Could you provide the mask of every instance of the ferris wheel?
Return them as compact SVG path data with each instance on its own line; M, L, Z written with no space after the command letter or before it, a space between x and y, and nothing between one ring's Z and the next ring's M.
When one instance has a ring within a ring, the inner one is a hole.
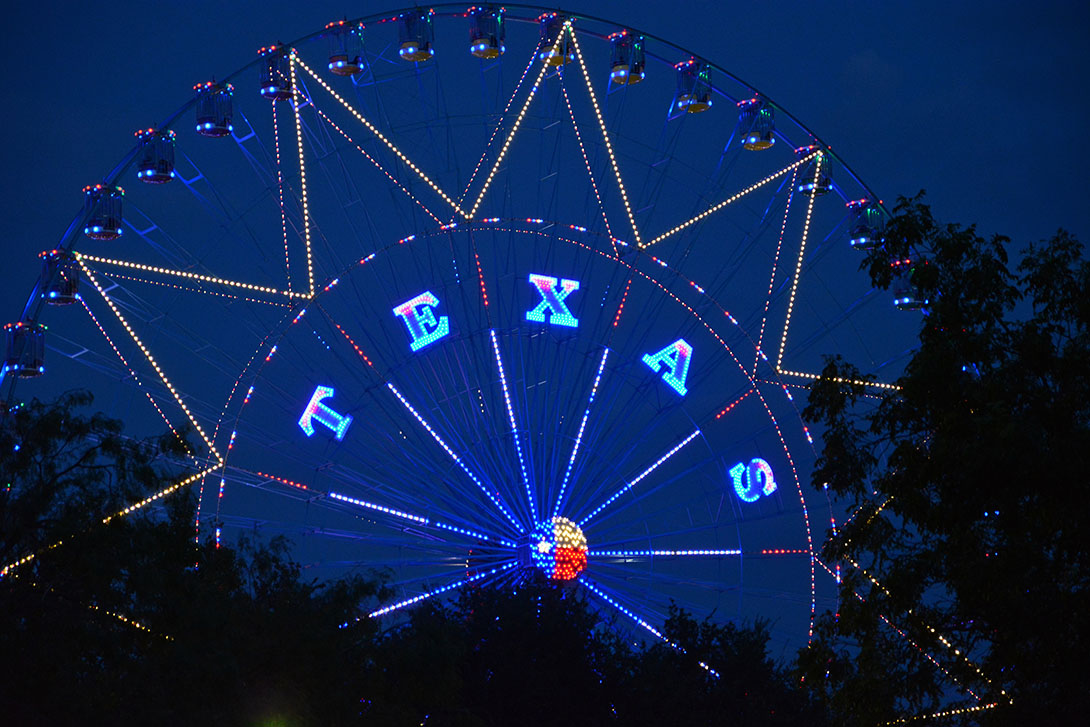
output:
M199 493L198 536L219 539L244 530L293 536L296 558L322 576L379 568L388 574L393 600L365 605L363 617L392 618L415 604L481 584L544 578L580 594L638 631L659 638L671 603L715 620L769 618L778 648L801 646L811 636L816 610L835 604L836 569L819 558L821 545L836 516L825 494L808 481L815 452L794 400L818 376L824 354L840 353L889 384L916 323L898 309L919 309L906 260L893 300L870 287L858 251L881 244L885 211L838 156L771 99L700 56L622 24L519 5L471 7L442 5L331 23L299 41L262 47L254 63L229 76L198 84L191 99L161 124L135 132L136 145L114 170L83 190L86 204L54 249L42 254L43 272L19 321L8 325L3 380L9 403L34 393L48 356L49 380L85 382L133 428L188 430L194 447L187 475L126 513L188 487Z

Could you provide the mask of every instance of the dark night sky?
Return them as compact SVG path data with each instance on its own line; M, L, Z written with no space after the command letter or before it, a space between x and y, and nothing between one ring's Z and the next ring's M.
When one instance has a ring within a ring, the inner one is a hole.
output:
M1080 176L1090 161L1082 135L1090 106L1090 90L1080 78L1090 67L1090 49L1082 42L1090 10L1082 3L948 2L880 3L844 1L729 3L677 0L667 3L572 0L569 9L616 20L673 41L707 57L764 92L814 130L887 202L925 187L940 219L977 223L984 233L1001 232L1014 238L1016 248L1065 227L1090 240L1090 220ZM259 46L312 32L331 19L381 10L384 3L305 2L228 3L199 0L183 3L19 3L7 13L9 31L2 52L9 101L2 154L4 217L19 223L6 229L1 305L8 320L17 317L37 271L36 253L57 241L82 200L78 189L105 174L130 146L133 128L154 124L187 100L193 82L225 74L250 61Z

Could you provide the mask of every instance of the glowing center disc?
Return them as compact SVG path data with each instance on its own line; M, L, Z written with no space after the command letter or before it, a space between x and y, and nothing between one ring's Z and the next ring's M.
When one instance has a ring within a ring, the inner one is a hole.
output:
M551 579L562 581L569 581L575 579L587 568L587 540L581 528L571 520L561 517L555 517L548 521L539 524L534 531L530 541L530 551L533 562Z

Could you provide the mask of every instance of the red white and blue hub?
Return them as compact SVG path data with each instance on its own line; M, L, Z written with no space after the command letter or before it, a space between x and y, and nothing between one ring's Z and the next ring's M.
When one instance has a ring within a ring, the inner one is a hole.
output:
M578 577L587 567L587 540L582 530L575 522L563 517L554 517L550 520L540 523L534 531L530 541L530 552L533 563L551 579L561 581L571 581Z

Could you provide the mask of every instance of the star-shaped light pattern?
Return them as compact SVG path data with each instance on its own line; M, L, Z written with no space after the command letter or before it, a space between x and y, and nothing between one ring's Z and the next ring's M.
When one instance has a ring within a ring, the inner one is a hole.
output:
M817 374L788 367L793 348L811 346L813 333L794 333L813 257L827 254L831 225L817 231L818 188L834 159L820 144L771 167L748 166L701 189L684 215L679 204L657 205L672 159L638 159L638 146L617 130L618 97L655 91L651 67L642 83L598 86L606 77L591 42L610 33L578 35L582 21L564 17L551 47L504 45L522 73L495 96L467 168L431 149L435 132L383 104L381 95L404 80L420 89L447 49L437 43L428 59L408 66L383 44L369 41L358 74L324 72L302 44L278 47L285 91L258 113L216 113L259 180L265 197L233 197L213 187L218 160L198 169L181 136L177 169L166 186L188 190L187 203L212 215L223 238L188 242L206 253L187 257L168 227L125 198L124 240L138 240L159 258L102 245L73 253L85 281L81 306L118 365L73 348L69 355L103 369L118 368L172 429L185 422L201 442L186 473L162 491L104 519L127 515L191 485L200 487L200 516L216 530L257 522L224 506L234 486L326 508L327 521L302 524L275 510L263 520L291 534L320 533L355 545L355 553L397 552L399 598L366 612L377 618L474 583L522 579L532 568L559 582L585 584L588 596L658 638L664 610L645 596L685 586L713 593L747 556L808 562L811 628L816 599L815 571L837 581L839 570L817 559L802 482L774 409ZM748 533L736 543L722 542L705 492L699 505L655 498L682 490L707 488L711 442L747 417L757 417L771 444L782 449L779 496L796 489L790 515L801 523L789 542L763 540L742 516L732 527ZM335 402L355 423L331 444L311 438L318 464L301 475L281 452L297 445L267 431L276 419L297 420L288 391L277 365L310 377L300 353L307 346L329 353L343 378ZM481 324L470 328L468 301L437 293L452 331L411 359L390 357L398 330L338 303L337 295L392 286L390 306L428 289L405 262L413 257L477 301ZM627 368L680 336L658 342L638 317L654 315L665 305L685 316L696 384L711 389L702 366L730 372L740 383L681 424L672 418L680 405L649 368L638 390ZM754 270L762 292L753 318L742 322L725 306L737 281L709 268L683 269L692 249L711 244L701 233L731 211L757 219L744 245L765 244L772 271ZM532 364L533 336L554 336L556 326L519 327L502 318L504 297L515 299L506 275L525 283L526 273L578 280L570 333L545 358L563 369L552 374ZM214 338L214 323L202 319L193 329L162 327L144 290L223 301L257 340L240 359ZM560 168L577 170L564 184L586 184L580 209L559 209L548 219L537 209L508 209L506 201L524 184L545 191ZM481 253L504 235L529 247L548 244L571 270L505 269L511 261ZM212 364L207 371L236 369L219 400L198 393L208 372L175 364L170 335ZM519 176L534 138L553 140L557 157L575 161ZM336 231L380 230L397 222L401 233L373 238L354 262L346 258ZM710 133L695 116L669 121L662 138ZM616 417L653 406L670 425ZM255 225L236 205L268 214L269 229ZM587 271L604 265L617 277L602 286ZM386 18L370 18L358 26L380 38ZM262 265L231 265L257 245ZM626 425L641 437L625 448L615 444ZM642 518L662 529L638 535L628 527ZM573 354L579 335L596 336L594 348ZM503 59L480 55L482 78ZM787 143L744 157L744 161L794 147ZM665 301L656 307L636 298L637 289ZM749 334L758 342L741 359L736 353ZM247 243L218 256L221 239ZM262 450L277 466L245 461ZM437 9L436 18L462 17L464 10ZM34 558L30 553L0 570L3 575ZM444 240L450 260L440 261L436 240ZM891 617L886 625L916 644ZM923 655L944 672L943 660ZM586 527L597 547L588 551ZM376 76L391 63L400 70Z

